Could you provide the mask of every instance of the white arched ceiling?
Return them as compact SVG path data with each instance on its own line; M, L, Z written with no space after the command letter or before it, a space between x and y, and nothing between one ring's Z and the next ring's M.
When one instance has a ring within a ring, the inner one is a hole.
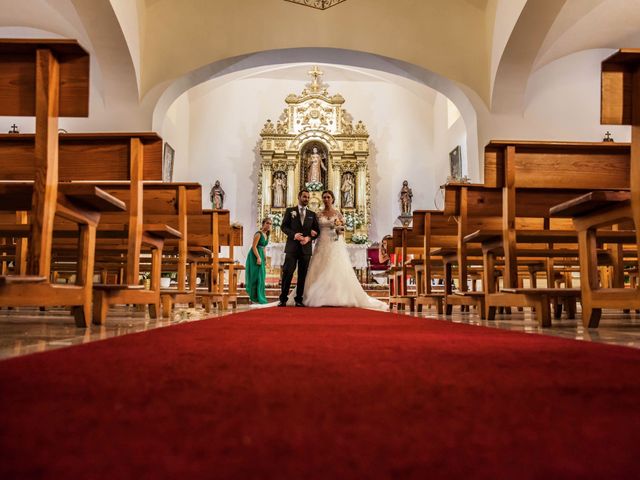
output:
M640 45L640 0L429 0L417 2L413 0L352 0L324 13L304 8L279 0L257 0L201 2L192 0L21 0L3 3L0 13L0 27L27 27L69 38L77 38L92 55L92 87L98 90L106 112L113 112L113 118L128 119L120 128L151 128L153 114L167 109L166 100L184 85L187 89L210 76L272 63L321 62L358 66L397 74L429 85L452 99L461 110L472 139L473 119L462 104L469 101L463 92L475 91L481 100L490 104L492 113L518 114L524 112L525 92L532 73L549 62L580 50ZM253 52L259 49L260 41L270 53L234 55L236 51ZM147 91L141 101L140 94L146 81ZM325 51L324 57L316 58L315 53ZM478 150L470 147L467 151L473 154Z
M146 23L146 9L144 0L110 0L111 5L120 25L128 47L136 76L138 91L140 91L142 70L142 59L144 31Z
M21 37L60 37L76 39L91 54L91 76L92 102L98 101L102 106L97 110L102 114L109 109L120 113L125 118L136 119L125 124L128 127L145 126L144 113L140 112L136 75L124 36L111 5L108 1L84 0L21 0L17 2L4 2L0 14L0 31L4 31L6 36ZM150 112L146 112L146 124L148 129ZM80 124L74 121L74 127Z
M569 0L558 16L550 32L540 50L534 69L539 68L558 59L579 51L604 48L611 49L640 47L640 0Z
M158 85L184 76L207 65L264 51L300 48L327 48L364 52L395 59L430 70L458 82L469 85L485 97L489 90L488 85L485 16L486 1L480 0L350 0L323 12L281 0L204 1L188 0L147 0L142 90L143 96Z
M0 33L3 37L20 38L76 38L86 50L93 54L93 47L82 22L70 0L59 0L54 2L50 0L22 0L18 2L5 2L0 10ZM96 57L91 55L91 80L94 87L102 94L103 84L101 72Z
M106 104L121 109L127 109L133 105L138 106L139 100L136 75L128 45L117 17L110 3L106 1L84 0L71 0L87 31L104 78L104 96Z
M467 130L467 157L469 176L475 179L479 178L481 170L477 130L477 117L473 105L457 84L441 76L417 66L396 60L366 53L347 50L314 48L275 50L229 59L203 67L182 77L169 85L159 96L153 115L153 129L160 128L168 110L175 100L185 92L202 83L218 78L226 81L255 73L259 69L271 66L282 66L296 63L337 65L367 70L373 75L394 75L394 82L408 84L415 82L425 85L443 94L453 102L460 112Z
M492 89L494 84L499 64L512 32L525 5L528 0L492 0L491 4L491 8L487 10L488 20L488 26L491 30L490 59L491 82L490 84Z
M491 111L499 114L521 112L523 107L524 97L528 80L539 51L558 14L567 0L530 0L525 5L508 40L497 69L491 97Z

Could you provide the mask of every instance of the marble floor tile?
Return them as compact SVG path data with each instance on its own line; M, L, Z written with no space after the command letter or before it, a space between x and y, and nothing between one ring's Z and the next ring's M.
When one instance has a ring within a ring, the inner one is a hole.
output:
M0 310L0 359L13 357L61 348L182 323L231 314L233 311L208 313L201 309L176 309L170 319L151 319L146 314L122 307L110 311L107 324L103 326L92 326L86 329L76 328L68 311L54 309L43 312L33 308L22 308L15 310ZM420 313L405 313L413 316L510 330L531 334L542 334L577 340L620 345L640 349L640 315L633 313L629 314L613 311L604 312L600 327L596 329L585 329L579 320L554 320L552 328L544 329L539 326L530 312L514 312L510 315L498 315L495 321L481 320L475 312L456 312L451 316L437 315L433 309ZM237 312L249 310L248 306L240 305Z

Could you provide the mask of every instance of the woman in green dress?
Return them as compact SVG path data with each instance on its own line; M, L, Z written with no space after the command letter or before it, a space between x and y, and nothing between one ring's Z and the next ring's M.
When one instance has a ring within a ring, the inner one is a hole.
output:
M262 222L261 229L254 236L251 249L247 257L245 274L246 284L246 290L252 303L263 304L268 304L265 291L266 271L266 262L264 249L268 243L273 220L267 217Z

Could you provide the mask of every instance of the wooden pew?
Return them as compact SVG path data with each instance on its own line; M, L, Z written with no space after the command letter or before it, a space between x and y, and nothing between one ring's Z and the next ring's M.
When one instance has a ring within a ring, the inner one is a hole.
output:
M415 210L413 214L412 231L422 242L422 267L417 267L417 278L418 290L415 302L417 310L421 311L423 305L436 307L438 314L444 313L445 295L451 289L446 287L441 291L434 291L432 285L434 278L434 265L442 261L442 257L432 254L432 249L451 248L457 246L457 237L458 225L452 217L444 215L443 211L429 210ZM424 272L420 274L422 268Z
M156 225L160 226L165 225L180 233L180 238L166 238L163 247L162 271L177 272L177 288L161 289L162 315L168 318L175 303L195 304L195 286L197 270L197 263L200 259L200 249L190 249L188 243L188 216L202 214L202 189L199 183L168 183L145 181L143 185L143 226ZM128 205L130 197L130 182L95 182L99 187L120 199ZM105 217L105 222L99 229L99 235L121 229L120 223L127 219L111 217ZM187 271L189 271L189 280L187 289ZM106 250L114 247L106 245ZM119 267L117 263L111 266Z
M481 267L484 290L488 283L496 285L499 262L495 261L489 273L484 267L482 246L479 241L474 241L468 236L474 232L488 230L494 231L502 226L502 209L500 191L494 188L488 188L483 185L461 184L452 184L444 185L445 195L445 215L455 217L457 225L457 245L453 248L443 248L435 251L442 256L445 267L445 283L447 287L445 298L446 313L451 314L453 306L460 305L462 309L473 306L479 310L484 319L486 291L468 290L468 282L471 268ZM457 264L458 270L458 278L459 290L452 292L452 270ZM530 270L540 264L538 260L523 259L520 264ZM518 227L531 228L530 223L519 218ZM518 279L518 265L514 269L514 278ZM505 267L501 266L500 271L504 274Z
M569 200L551 209L551 215L571 217L578 233L580 253L580 260L583 326L594 328L598 326L603 308L640 309L640 291L637 287L625 288L618 284L616 288L602 288L598 279L597 239L601 228L632 220L635 234L634 253L637 262L640 255L640 49L622 49L602 62L601 91L601 124L629 125L633 128L630 150L630 159L621 173L630 181L624 191L614 182L607 187L612 191L589 192L574 199Z
M500 241L494 243L495 247L503 249L505 261L504 284L503 292L493 296L487 303L487 317L492 318L496 307L511 302L521 304L533 295L548 295L569 294L551 289L545 292L540 289L519 291L516 282L516 232L515 223L518 191L524 188L534 195L534 189L544 189L549 191L549 195L537 195L545 209L551 195L585 193L594 189L629 189L628 173L631 147L627 144L578 142L492 141L485 147L485 185L502 188L502 229ZM563 238L548 237L548 244L551 249L556 241L562 244ZM550 273L553 267L553 259L548 259ZM538 241L545 242L541 236Z
M237 308L237 285L239 272L243 271L245 267L234 262L234 247L243 245L243 226L235 226L231 224L229 211L220 209L204 209L200 215L189 215L188 219L189 239L189 244L194 247L200 247L208 249L211 253L210 261L199 263L198 268L205 270L209 273L209 283L207 291L197 291L197 297L201 299L207 312L211 312L211 307L215 304L225 309L230 305ZM229 254L226 258L220 256L220 247L229 247ZM228 291L224 290L225 271L229 276Z
M415 305L416 295L409 294L408 287L408 276L413 267L410 260L408 260L408 255L422 255L422 239L413 234L411 227L395 227L388 242L388 247L390 252L394 252L394 263L387 272L389 279L389 304L391 311L395 306L398 310L408 308L410 312L415 312ZM416 276L414 270L412 275Z
M24 212L29 210L29 244L18 246L27 275L0 276L0 306L71 306L77 326L86 326L91 315L92 281L96 227L101 211L122 209L120 202L94 187L81 190L59 186L58 117L88 117L89 73L89 55L73 40L0 40L0 76L3 80L0 89L0 114L16 116L36 116L36 129L30 148L26 151L29 173L20 179L32 182L25 184L9 184L10 173L22 166L17 163L0 167L2 183L0 198L2 209ZM82 261L78 263L76 284L61 286L50 283L52 246L54 226L58 217L78 224L79 247ZM19 213L20 225L26 225L26 213Z
M490 188L480 185L446 185L445 190L445 214L457 216L459 228L459 239L464 248L458 248L457 253L462 270L466 270L470 254L482 255L485 310L481 312L483 318L494 319L496 307L538 307L541 301L567 296L575 298L578 292L570 290L562 291L538 289L534 292L518 288L518 264L525 265L529 262L536 264L542 259L566 262L566 258L577 257L576 237L574 232L566 230L566 226L559 222L550 223L548 219L548 208L559 200L571 198L576 192L559 189L519 188L517 197L513 197L513 207L508 232L513 235L512 247L510 251L503 240L505 231L499 227L504 226L504 193L502 189ZM496 290L496 259L499 255L504 259L503 278L503 291ZM539 321L546 326L551 324L547 309L536 309ZM547 269L550 285L555 275L552 267ZM566 248L548 248L550 243ZM538 294L543 300L531 300ZM473 245L482 246L479 251ZM466 281L462 275L461 284Z
M425 250L425 240L424 211L414 211L414 219L411 227L395 227L387 242L389 251L393 252L394 264L386 271L389 279L389 303L391 308L395 307L415 311L422 312L423 306L436 306L438 313L442 313L442 303L443 293L432 291L431 281L434 277L433 273L441 267L441 258ZM411 275L415 279L416 287L415 295L409 292L408 285L408 279ZM441 235L436 235L437 242Z
M127 254L126 282L118 284L94 284L94 323L100 324L104 323L109 305L122 304L137 304L148 305L151 317L156 318L160 310L160 274L162 250L166 238L178 238L180 233L164 224L143 224L143 206L144 180L161 180L162 170L162 140L154 133L115 133L102 133L60 134L58 138L59 144L59 179L66 182L71 181L97 182L104 181L128 181L129 194L126 202L128 209L127 214L107 214L103 219L104 224L113 225L118 232L112 234L117 238L105 239L107 227L100 227L98 233L98 247L117 245L116 239L123 239ZM36 138L32 135L6 135L0 135L0 169L11 169L11 165L20 165L19 169L11 170L8 180L22 180L33 173L33 162L28 154ZM140 258L144 248L151 251L153 266L150 290L145 290L139 284Z

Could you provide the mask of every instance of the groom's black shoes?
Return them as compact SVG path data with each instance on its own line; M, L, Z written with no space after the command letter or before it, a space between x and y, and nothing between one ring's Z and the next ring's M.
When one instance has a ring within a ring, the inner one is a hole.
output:
M305 305L301 302L296 301L295 304L296 307L305 307Z

